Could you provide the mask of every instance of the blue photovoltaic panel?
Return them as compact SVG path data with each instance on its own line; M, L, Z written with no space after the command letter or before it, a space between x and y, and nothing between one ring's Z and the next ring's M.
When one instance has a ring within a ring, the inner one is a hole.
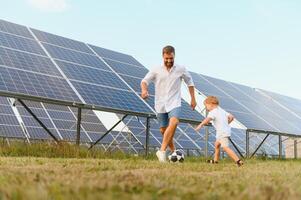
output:
M220 106L227 111L233 114L236 118L237 119L247 127L251 129L273 130L273 127L272 127L264 121L254 114L252 113L246 108L238 102L225 92L214 85L200 75L195 73L191 72L196 88L205 95L207 96L211 95L216 96L219 98L220 102Z
M25 138L24 132L23 131L21 128L19 123L6 97L0 97L0 137L13 138Z
M145 119L140 118L138 121L138 118L130 117L132 118L128 118L124 119L124 122L131 131L138 139L142 144L145 144ZM175 134L174 139L175 144L178 149L199 149L199 147L194 144L191 140L191 139L184 135L182 131L181 132L178 128ZM161 144L162 138L163 140L162 135L159 130L159 125L156 120L150 120L150 128L151 126L150 133L150 146L155 147L159 147ZM195 137L196 136L198 136L194 130L193 129ZM184 131L187 135L186 129ZM188 126L187 123L186 126Z
M146 75L148 71L145 67L141 66L140 67L134 66L130 64L126 64L119 61L115 61L108 59L104 59L107 64L127 82L136 93L140 94L139 85L141 84L137 81L140 80L141 83L142 78ZM193 120L197 121L201 121L205 118L196 111L192 111L191 106L190 108L189 104L182 100L182 106L181 119ZM150 96L146 101L153 109L154 107L154 96ZM150 95L154 94L154 89L153 85L150 85ZM116 58L117 58L119 54L117 51L116 54ZM115 53L112 51L110 51L110 55L111 54ZM129 76L133 77L132 80Z
M56 106L48 104L44 104L46 110L61 134L64 140L70 140L74 141L76 137L77 121L77 112L74 111L68 107L60 106ZM87 141L89 133L95 133L102 134L107 131L106 130L102 123L98 120L97 116L92 112L94 111L86 110L82 110L81 129L81 141L87 142L91 142L92 141Z
M122 63L117 61L113 61L108 59L104 59L118 74L122 74L137 77L142 79L146 75L148 71L147 69L143 67L139 67L127 64Z
M72 83L79 92L84 99L88 104L100 105L107 108L115 108L123 110L140 112L147 113L151 113L153 112L132 92L128 91L97 86L96 85L92 87L88 84L72 81Z
M45 56L45 54L43 50L35 40L27 38L25 38L13 35L6 33L0 32L0 46L2 46L20 50Z
M107 58L113 60L119 61L125 63L131 64L132 65L141 66L143 65L136 60L136 59L129 55L114 51L99 47L93 46L94 45L89 45L98 55L104 58Z
M108 144L112 142L113 140L113 135L117 134L116 132L112 131L111 134L106 135L103 139L102 139L100 144ZM97 141L101 136L100 134L91 132L92 133L88 133L93 142Z
M52 138L40 125L26 109L18 102L16 102L16 107L19 113L24 124L29 135L30 139L43 139L52 140ZM40 102L23 101L30 109L39 119L51 132L55 137L59 139L59 136L51 121L47 115Z
M282 117L279 107L272 102L266 99L252 88L245 86L202 75L198 75L192 72L194 80L199 84L196 84L197 89L206 95L213 95L219 98L221 107L233 114L234 114L237 119L250 129L268 130L271 131L288 133L293 134L299 134L300 132L296 126Z
M278 103L283 107L286 108L297 115L298 115L299 120L301 116L301 100L299 99L294 98L283 95L268 91L259 89L261 91L274 100Z
M20 69L46 74L48 75L61 76L61 75L49 58L30 54L17 51L4 48L0 47L0 65Z
M40 127L28 127L26 128L30 137L30 139L39 140L49 140L53 138L42 128ZM58 137L57 133L55 129L49 129L53 135L54 134L57 138Z
M204 77L218 87L234 98L238 102L243 105L251 111L257 116L258 116L267 123L273 127L272 131L288 133L295 134L301 134L301 130L300 130L289 121L285 118L282 117L282 114L280 110L278 110L282 108L263 96L254 89L250 87L224 81L208 77Z
M19 125L17 118L13 115L1 115L0 120L0 124L5 125L5 124L14 125L16 126Z
M130 87L136 92L140 94L141 94L141 78L139 78L123 75L119 75L121 76L123 80L125 80ZM153 83L152 83L148 85L148 91L150 95L155 95L155 88Z
M49 110L48 112L50 117L54 119L65 120L74 120L74 117L71 112L65 111L57 111Z
M2 125L0 123L0 135L1 137L10 138L25 138L24 134L20 126L12 125L6 125L8 124Z
M237 88L237 93L241 96L249 97L249 100L242 100L242 103L255 112L259 116L261 116L280 132L295 134L301 134L301 128L299 124L301 124L301 120L295 116L288 112L276 103L270 99L260 93L254 89L246 86L234 83L230 83L236 90Z
M74 92L70 87L66 81L66 80L62 78L54 77L28 72L23 71L4 67L0 67L0 90L10 92L12 92L41 97L44 97L61 100L72 101L80 102L80 101Z
M120 78L118 78L116 74L111 71L107 71L101 70L94 68L90 68L70 63L63 62L59 61L56 61L67 77L72 80L77 80L90 83L102 85L111 87L124 89L128 90L128 87L124 84Z
M31 116L30 117L28 116L22 116L22 119L26 127L41 127L37 121ZM52 129L50 128L54 128L53 124L51 122L47 116L46 115L43 119L42 117L39 118L46 127Z
M71 141L76 141L77 134L76 131L72 130L60 130L60 133L64 139L64 140ZM82 134L81 133L81 137L80 138L81 142L89 142L87 143L91 142L87 136L88 135ZM80 131L82 132L82 130Z
M100 60L100 59L93 55L79 52L70 50L55 46L44 43L42 44L53 58L67 61L72 62L78 64L89 66L101 69L108 70L110 69Z
M0 19L0 31L10 33L21 36L30 38L34 38L33 37L26 27L24 26L23 26L9 22L5 21Z
M48 33L34 29L31 29L36 37L41 41L44 42L60 46L87 53L93 54L93 52L89 49L85 43L74 40L56 35L49 33Z

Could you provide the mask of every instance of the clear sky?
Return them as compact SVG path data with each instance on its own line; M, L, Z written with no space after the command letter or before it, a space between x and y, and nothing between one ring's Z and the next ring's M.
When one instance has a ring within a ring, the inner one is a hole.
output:
M110 49L120 51L132 55L148 68L161 64L161 50L164 45L170 44L176 47L176 62L187 66L189 70L218 78L280 93L301 99L301 0L224 0L208 1L198 0L67 0L1 0L0 13L0 18L6 20L96 45Z

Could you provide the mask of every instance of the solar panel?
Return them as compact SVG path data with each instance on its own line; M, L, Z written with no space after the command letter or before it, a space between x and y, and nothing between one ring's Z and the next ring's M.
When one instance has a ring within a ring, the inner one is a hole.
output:
M144 77L148 71L147 69L143 67L139 67L132 65L111 60L107 59L104 59L106 63L107 63L119 74L127 75L143 79Z
M121 75L122 79L126 81L129 86L137 93L141 94L141 85L140 87L141 82L141 78L139 78L131 76ZM155 95L155 90L154 85L152 82L150 85L149 83L148 90L149 94L153 96Z
M77 109L73 109L69 107L35 102L29 101L24 101L25 103L31 110L44 124L58 139L61 135L63 140L70 141L75 141L77 133L76 134L77 118ZM90 135L93 135L94 137L98 136L98 138L107 131L107 130L92 110L82 110L81 137L81 142L91 142L96 141L91 139ZM31 139L35 139L50 140L52 139L48 134L24 108L17 101L16 105L19 112Z
M39 124L27 110L18 102L16 102L16 107L19 113L27 131L29 135L30 139L44 139L42 140L48 139L48 140L52 139L49 135ZM57 131L43 108L40 103L36 102L35 102L23 101L39 119L51 132L56 138L60 138L60 137Z
M132 118L127 118L123 120L126 125L131 131L138 139L141 143L145 145L146 136L145 133L145 123L146 125L145 119L138 119L134 117L130 117ZM195 150L202 148L202 147L196 145L191 138L188 137L184 134L188 134L187 133L185 128L184 132L178 128L175 133L174 140L175 144L178 149L197 149ZM162 138L163 140L162 135L159 130L159 125L157 121L155 120L150 120L150 132L149 145L152 147L159 147L161 144ZM197 135L195 131L193 130L194 131L194 135ZM185 126L187 127L190 125L186 124ZM182 128L184 127L178 126Z
M59 46L75 50L87 53L93 54L93 52L87 47L85 43L77 41L67 38L48 33L34 29L31 28L31 29L34 34L38 39L40 41Z
M101 86L106 86L111 87L128 90L128 87L118 78L116 74L111 71L99 70L100 69L90 68L74 64L64 62L60 61L57 61L57 63L60 67L66 76L71 80L76 80L90 83L97 84Z
M236 118L247 127L250 129L255 129L271 131L288 133L293 134L300 134L301 132L297 127L290 122L283 118L279 111L275 108L280 106L275 105L273 102L269 101L253 89L249 87L237 84L206 76L193 73L193 78L196 83L196 88L201 92L206 95L213 95L219 98L221 103L221 107L235 115Z
M93 67L101 69L109 70L108 68L100 59L93 55L76 51L52 45L45 43L43 43L43 45L48 52L53 58L71 62L77 64Z
M3 20L0 19L0 30L1 32L5 32L21 36L29 38L33 38L33 37L25 26L20 25Z
M41 56L31 54L18 51L0 47L0 66L12 68L25 70L27 71L41 73L47 75L51 75L61 77L61 75L59 72L51 62L49 58Z
M274 101L280 105L281 105L282 109L286 110L287 111L289 110L290 113L295 113L293 114L297 115L298 121L301 117L301 100L283 95L268 91L260 89L258 89L262 92L267 96L268 96L274 100ZM295 120L296 116L289 120Z
M100 56L104 58L107 58L112 60L119 61L123 63L131 64L132 65L139 66L143 67L143 65L136 60L136 59L129 55L118 52L103 48L95 46L89 44L90 47Z
M0 90L10 92L15 92L15 93L31 95L41 97L45 97L55 99L63 100L80 102L79 99L67 83L65 79L57 77L55 77L34 73L23 71L5 67L0 67Z
M111 108L124 110L140 112L145 113L150 113L152 112L143 102L139 100L137 96L132 92L125 90L116 89L94 85L91 88L91 84L88 84L79 82L71 81L74 86L84 99L85 99L86 103L94 105L100 105L107 108Z
M136 65L132 64L134 58L130 56L124 55L118 60L111 60L114 59L118 59L121 53L117 52L104 50L104 49L99 47L93 46L90 45L97 54L101 57L103 56L104 61L117 73L118 73L123 80L126 81L129 86L139 95L140 95L140 83L148 71L145 67L141 65L142 64ZM197 112L192 110L188 104L183 100L182 101L182 110L180 118L182 119L189 120L202 121L204 118ZM154 94L154 86L150 84L150 91L149 91L151 95L146 101L154 110L154 96L151 94ZM132 60L127 62L126 64L125 58ZM109 59L105 58L109 56Z
M37 42L32 39L26 38L21 37L13 35L6 33L0 32L0 46L2 46L10 48L28 52L37 54L42 55L46 55L43 50L38 44Z

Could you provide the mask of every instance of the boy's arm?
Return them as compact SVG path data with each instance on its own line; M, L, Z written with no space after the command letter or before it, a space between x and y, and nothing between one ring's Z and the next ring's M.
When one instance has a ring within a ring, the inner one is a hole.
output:
M204 126L208 124L209 124L212 119L213 118L208 117L204 119L195 129L197 131L198 131Z
M230 114L228 116L228 124L229 124L234 120L234 116Z

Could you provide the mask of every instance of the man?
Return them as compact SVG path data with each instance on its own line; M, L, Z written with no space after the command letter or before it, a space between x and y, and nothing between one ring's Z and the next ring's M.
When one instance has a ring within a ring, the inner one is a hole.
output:
M160 125L160 131L163 135L163 139L161 147L156 153L157 157L160 162L166 162L166 150L169 145L171 152L175 150L173 139L179 120L181 109L181 87L182 79L188 85L191 98L191 107L193 111L196 106L196 102L194 92L194 84L192 79L189 73L185 67L174 64L175 52L175 48L171 46L167 46L163 48L162 53L164 63L163 65L153 69L147 74L141 82L141 96L144 100L149 96L148 91L148 85L153 81L155 85L155 109L157 113L157 118Z

